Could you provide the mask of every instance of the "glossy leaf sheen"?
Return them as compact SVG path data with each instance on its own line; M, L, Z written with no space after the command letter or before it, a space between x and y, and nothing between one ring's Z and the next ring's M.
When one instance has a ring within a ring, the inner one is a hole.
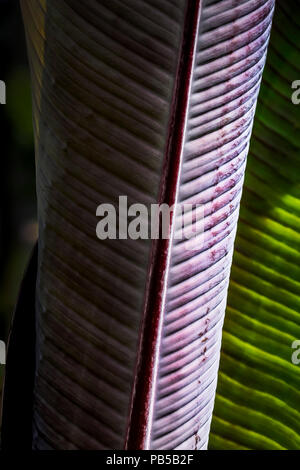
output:
M126 439L126 448L177 449L206 449L214 400L227 289L246 158L260 80L265 60L274 2L269 0L187 2L183 0L120 0L79 2L74 0L21 0L32 74L40 234L36 304L37 358L34 393L34 424L33 447L37 449L94 449L123 448ZM204 206L205 241L191 256L188 244L173 240L165 245L160 240L153 248L148 240L112 240L99 242L95 234L97 205L104 202L117 202L118 195L128 195L128 203L181 202L198 203Z
M204 7L202 12L188 116L186 140L183 155L179 200L204 204L205 219L204 223L205 233L203 247L191 257L179 243L174 243L171 252L169 283L165 312L157 395L153 428L152 448L206 449L216 384L220 343L230 265L249 138L261 72L264 61L272 11L272 2L245 2L241 7L228 9L228 2L220 2ZM232 21L235 26L235 36L232 42Z

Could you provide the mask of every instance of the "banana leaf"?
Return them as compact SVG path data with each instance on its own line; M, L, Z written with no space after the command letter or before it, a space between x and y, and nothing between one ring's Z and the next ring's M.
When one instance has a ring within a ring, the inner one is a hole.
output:
M292 362L293 342L300 339L300 143L300 107L292 102L293 83L300 75L299 56L300 22L298 1L279 1L276 5L268 54L259 97L248 160L229 289L227 310L225 319L218 387L210 438L210 449L300 449L300 365Z
M39 229L35 300L34 383L30 394L30 382L26 387L32 412L26 412L24 428L28 429L28 417L31 413L32 434L25 444L36 450L59 449L206 449L215 399L224 314L245 167L258 93L265 61L274 7L274 0L142 0L79 1L73 0L21 0L31 72L36 159ZM97 239L96 232L99 204L116 204L121 195L128 197L128 205L163 203L176 208L171 214L171 237L164 239ZM202 206L204 233L187 241L175 238L181 222L176 209L182 203ZM6 447L17 444L8 424L3 426ZM6 400L17 372L13 367L5 393ZM216 412L227 409L221 394L216 405ZM13 404L6 413L6 423L12 423ZM213 427L213 436L231 442ZM235 332L251 332L244 322ZM254 194L249 211L253 206L262 209ZM291 225L295 219L295 213L286 211ZM296 242L297 236L289 226L288 233ZM21 292L21 304L17 311L26 311ZM225 348L229 330L226 326L223 340ZM289 295L294 308L297 302L294 293ZM283 369L282 357L274 369ZM272 339L266 344L270 350L276 342ZM16 363L15 355L8 350L8 356ZM287 312L291 323L295 311ZM284 373L292 377L291 367ZM27 308L32 314L32 300ZM237 321L231 314L228 321Z

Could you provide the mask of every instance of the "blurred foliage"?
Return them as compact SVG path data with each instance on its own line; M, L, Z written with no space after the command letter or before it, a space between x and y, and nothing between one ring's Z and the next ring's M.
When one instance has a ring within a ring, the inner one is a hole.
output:
M1 161L1 171L2 179L0 187L0 339L7 341L10 322L17 296L20 283L27 260L36 236L36 221L35 177L33 139L29 74L26 52L26 45L19 3L17 0L0 0L0 49L1 53L0 74L0 80L4 80L6 84L6 105L0 105ZM4 366L0 366L0 390L3 372Z

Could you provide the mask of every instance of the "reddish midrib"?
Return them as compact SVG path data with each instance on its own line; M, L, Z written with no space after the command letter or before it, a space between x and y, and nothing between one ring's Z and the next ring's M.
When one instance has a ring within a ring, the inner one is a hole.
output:
M168 269L168 258L171 247L172 239L160 239L153 242L148 273L142 323L141 327L135 377L130 408L125 446L126 450L142 450L148 448L148 434L152 421L152 415L151 411L156 388L157 360L163 319L164 305L164 293L167 281ZM164 162L160 187L159 204L166 203L171 207L176 201L178 182L180 175L180 167L184 142L184 131L187 117L189 92L192 75L196 41L200 14L201 0L188 0L187 2L181 50L178 64L176 81L169 127L169 133ZM173 220L172 213L170 223L172 228Z

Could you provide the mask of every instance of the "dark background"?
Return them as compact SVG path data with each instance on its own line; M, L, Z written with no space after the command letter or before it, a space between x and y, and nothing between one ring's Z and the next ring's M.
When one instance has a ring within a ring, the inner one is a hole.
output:
M37 236L35 182L35 169L32 124L30 82L25 39L19 2L18 0L0 0L0 79L6 83L6 104L0 106L1 163L0 200L0 340L7 341L11 317L16 300L21 279L31 250ZM0 391L4 367L0 365Z

